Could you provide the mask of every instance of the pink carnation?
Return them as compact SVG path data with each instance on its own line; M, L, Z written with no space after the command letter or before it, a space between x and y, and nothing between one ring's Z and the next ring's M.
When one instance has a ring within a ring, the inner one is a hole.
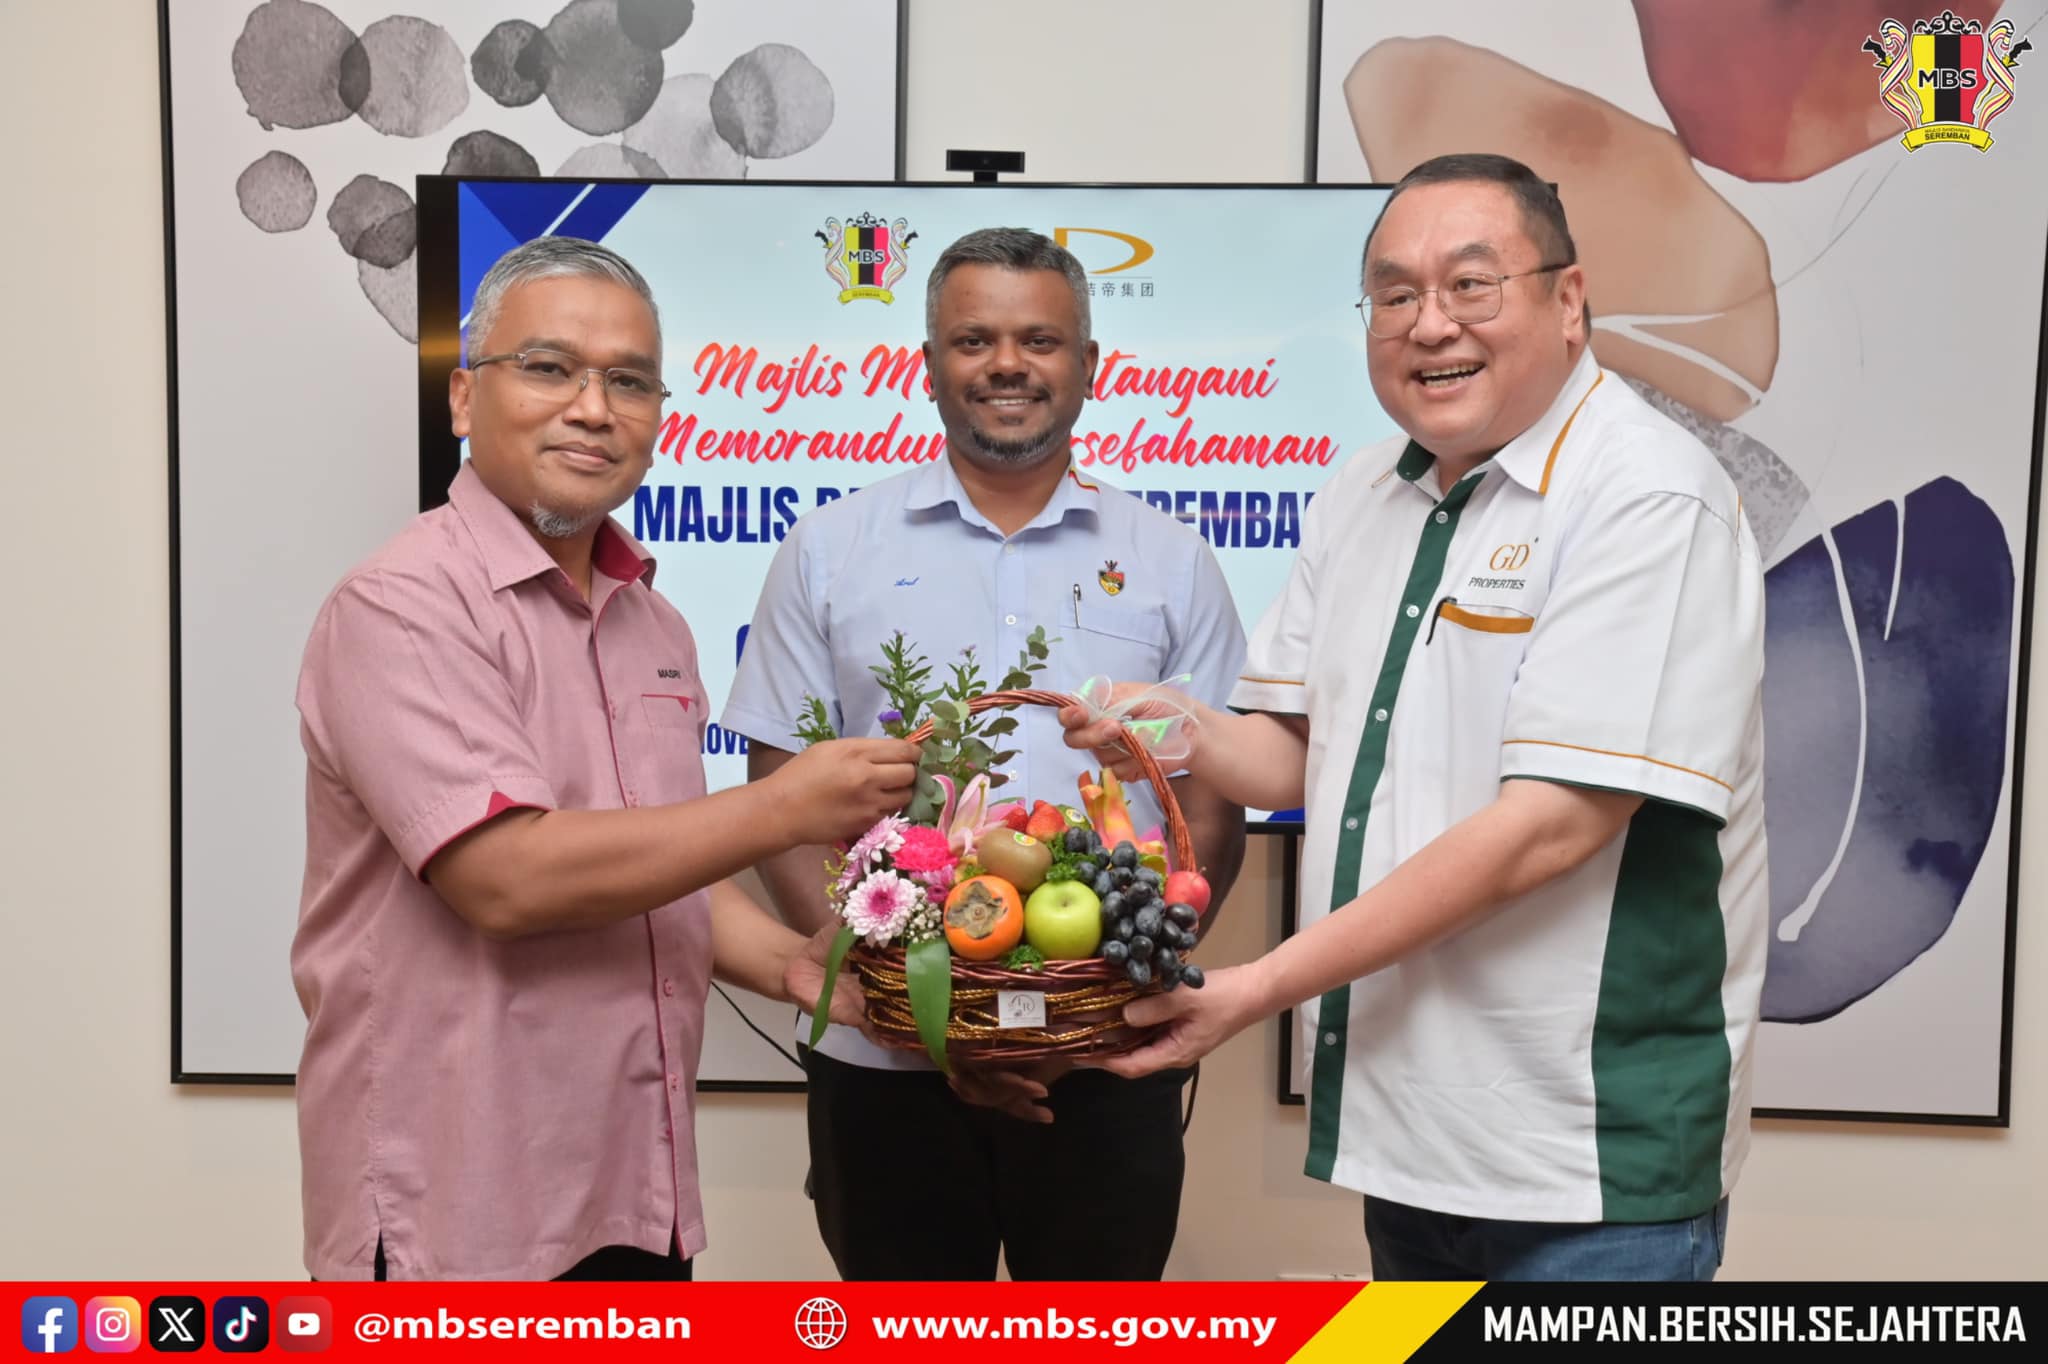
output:
M919 825L903 830L901 845L892 854L893 864L898 871L914 873L950 872L956 861L948 840L937 828Z

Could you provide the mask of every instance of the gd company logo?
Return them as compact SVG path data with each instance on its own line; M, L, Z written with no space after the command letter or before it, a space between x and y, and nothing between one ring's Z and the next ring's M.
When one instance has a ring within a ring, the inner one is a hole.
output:
M1053 232L1056 245L1082 255L1080 248L1070 242L1070 234L1084 234L1112 239L1128 251L1128 255L1116 264L1099 267L1089 267L1087 273L1094 275L1112 274L1131 269L1144 263L1154 255L1155 248L1149 241L1128 233L1108 229L1077 227L1056 227Z
M908 269L907 247L918 235L908 229L907 221L900 217L892 223L865 213L842 224L837 218L828 218L823 229L813 233L825 246L825 272L842 288L838 299L842 305L858 299L873 299L886 305L894 302L893 288Z
M803 1345L816 1350L828 1350L841 1343L847 1334L848 1320L844 1309L833 1299L821 1296L809 1299L798 1309L795 1319L796 1332Z
M2015 95L2011 72L2017 68L2020 55L2032 47L2029 39L2014 40L2015 28L2011 19L1999 20L1987 32L1978 20L1960 20L1948 9L1938 17L1915 22L1910 35L1900 21L1884 19L1875 38L1867 38L1861 48L1877 57L1880 103L1903 121L1907 130L1901 140L1909 152L1933 142L1968 143L1983 152L1992 146L1987 124L2010 105Z
M1530 558L1531 548L1529 544L1504 544L1493 551L1488 561L1490 568L1497 572L1511 572L1524 567Z

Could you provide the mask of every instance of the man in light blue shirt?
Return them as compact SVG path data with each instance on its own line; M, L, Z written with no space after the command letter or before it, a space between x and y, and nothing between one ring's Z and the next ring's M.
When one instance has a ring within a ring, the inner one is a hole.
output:
M806 695L822 698L842 736L879 734L888 700L870 669L898 629L940 674L970 646L992 686L1015 661L1035 627L1055 641L1038 686L1071 693L1089 677L1192 677L1184 688L1210 705L1225 700L1243 661L1247 641L1224 577L1207 544L1187 525L1071 467L1071 433L1096 374L1085 274L1069 252L1024 229L985 229L956 241L935 263L928 286L926 364L947 437L947 459L879 482L800 518L778 551L760 598L722 723L750 739L749 777L763 778L792 757L794 728ZM845 1279L993 1279L1000 1251L1012 1279L1156 1279L1162 1276L1177 1222L1182 1173L1181 1092L1188 1070L1128 1082L1091 1068L1053 1075L1037 1123L963 1101L921 1054L878 1048L850 1029L833 1028L806 1059L814 1194L821 1233ZM1067 747L1054 709L1023 706L1001 795L1075 804L1087 757ZM1243 858L1244 810L1182 777L1174 789L1219 906ZM760 867L775 903L791 925L812 932L827 920L820 847L796 850ZM907 1151L946 1194L938 1205L904 1217L898 1173ZM1141 782L1128 788L1137 829L1162 822L1155 796ZM985 1099L987 1080L966 1075L958 1083Z

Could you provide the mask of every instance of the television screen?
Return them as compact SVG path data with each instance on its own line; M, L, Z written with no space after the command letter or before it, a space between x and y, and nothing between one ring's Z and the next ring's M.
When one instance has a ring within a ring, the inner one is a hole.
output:
M806 511L945 454L943 429L928 398L922 354L927 273L941 250L968 231L989 226L1030 227L1064 244L1085 266L1100 368L1073 436L1072 463L1082 478L1146 501L1197 530L1215 551L1248 634L1281 589L1300 542L1303 511L1327 477L1360 446L1394 433L1367 382L1358 277L1362 242L1388 191L1382 186L1203 187L849 183L623 182L425 177L419 181L422 505L440 502L463 454L448 425L447 374L459 357L476 284L504 251L543 234L588 237L616 249L648 278L662 315L667 402L649 478L617 516L658 558L656 583L692 624L715 721L731 683L758 592L777 546ZM712 791L745 781L745 740L711 724L704 745ZM1057 691L1076 688L1056 649L1040 684ZM1299 811L1250 811L1255 827L1297 828ZM1104 564L1102 591L1145 572L1143 563ZM983 661L999 677L1009 657Z

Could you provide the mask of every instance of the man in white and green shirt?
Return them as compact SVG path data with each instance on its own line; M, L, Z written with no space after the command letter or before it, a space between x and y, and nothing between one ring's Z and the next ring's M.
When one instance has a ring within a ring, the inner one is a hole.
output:
M1256 963L1209 974L1209 985L1132 1004L1134 1021L1175 1020L1161 1042L1111 1065L1125 1074L1191 1062L1254 1021L1298 1004L1310 1069L1308 1174L1364 1192L1374 1271L1379 1278L1711 1278L1720 1263L1729 1192L1743 1163L1768 923L1762 785L1762 565L1734 486L1705 448L1600 368L1586 347L1585 285L1555 192L1532 171L1502 157L1460 155L1423 164L1397 185L1368 241L1363 267L1370 375L1380 403L1408 435L1356 454L1311 505L1290 583L1259 625L1228 714L1207 710L1190 770L1231 798L1261 809L1306 804L1299 933ZM1069 711L1070 744L1101 748L1109 736Z

